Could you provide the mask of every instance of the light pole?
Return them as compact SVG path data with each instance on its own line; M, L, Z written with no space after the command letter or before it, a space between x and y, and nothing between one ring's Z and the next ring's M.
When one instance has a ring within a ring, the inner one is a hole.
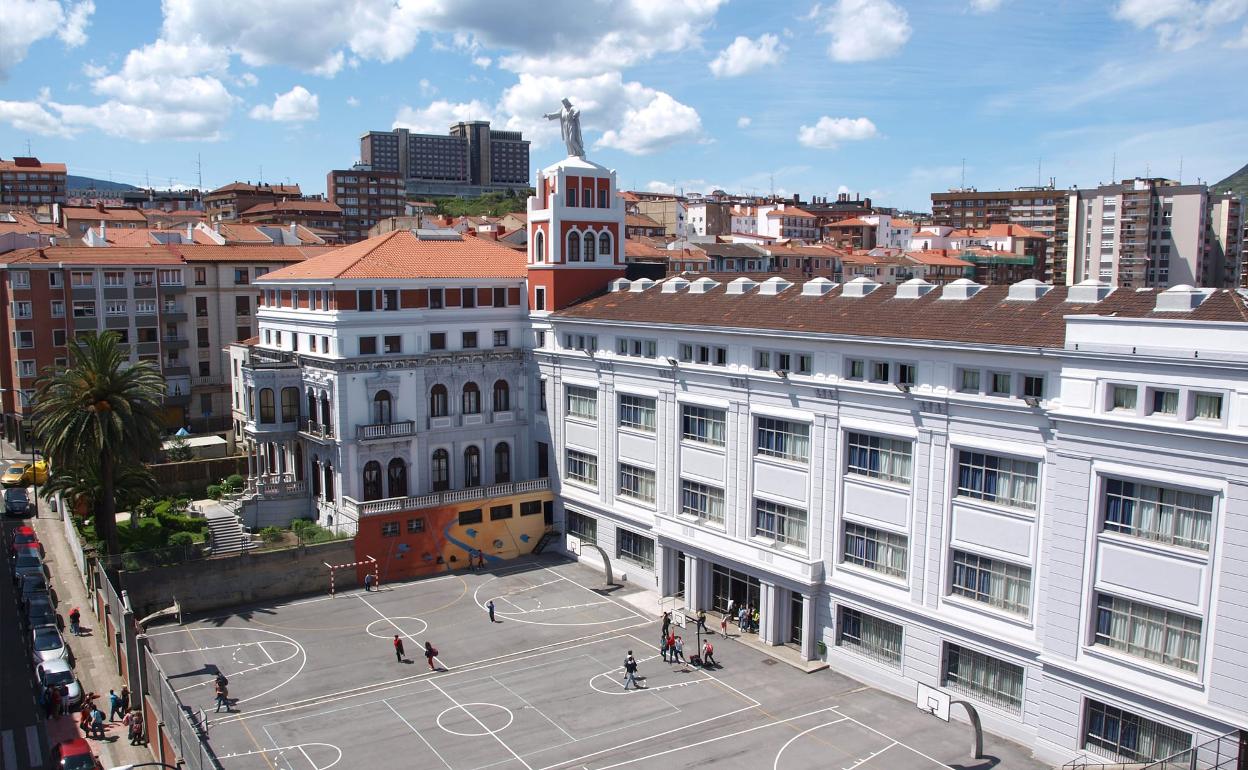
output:
M31 502L34 507L35 517L39 516L38 498L37 463L35 443L35 435L32 412L33 408L31 400L26 392L17 388L0 388L0 392L15 392L25 405L26 413L22 416L26 419L18 421L18 436L22 435L22 423L29 419L31 427L30 434L31 467L33 492Z

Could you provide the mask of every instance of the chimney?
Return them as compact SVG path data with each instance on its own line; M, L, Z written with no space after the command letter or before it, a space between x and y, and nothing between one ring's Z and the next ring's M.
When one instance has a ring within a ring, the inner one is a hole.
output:
M193 242L193 233L194 227L192 223L188 222L186 226L186 238L188 243Z
M100 220L100 236L102 241L106 241L106 223L104 220Z
M96 201L96 207L97 211L101 212L101 213L105 211L105 207L103 201Z

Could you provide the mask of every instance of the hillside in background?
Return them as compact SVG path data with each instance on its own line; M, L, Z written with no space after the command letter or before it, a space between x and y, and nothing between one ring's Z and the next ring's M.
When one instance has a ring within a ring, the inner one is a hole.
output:
M463 216L501 216L509 213L526 211L527 195L518 195L509 191L508 193L488 193L477 198L440 198L435 201L437 214L454 217Z
M1248 165L1245 165L1236 172L1219 182L1213 185L1213 189L1218 192L1230 191L1237 194L1242 198L1248 198Z
M100 191L115 191L120 192L141 189L132 185L87 177L72 175L67 175L67 189L71 190L94 189Z

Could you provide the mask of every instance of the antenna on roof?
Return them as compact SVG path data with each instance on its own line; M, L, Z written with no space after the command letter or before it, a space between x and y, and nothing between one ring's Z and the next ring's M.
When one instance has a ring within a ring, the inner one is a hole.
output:
M261 163L259 166L259 175L257 185L263 185L263 166Z
M31 140L28 138L26 141L26 152L27 156L32 156L31 145Z
M966 161L964 156L961 162L961 177L960 188L965 190L966 186L965 177L966 165Z
M1116 183L1116 179L1117 175L1116 170L1116 152L1113 154L1111 176L1111 184Z
M1180 185L1182 184L1183 172L1183 157L1181 154L1179 161L1178 181Z
M202 191L203 187L202 178L202 155L198 152L196 161L197 169L197 187Z
M1042 187L1042 157L1039 157L1037 163L1037 187Z

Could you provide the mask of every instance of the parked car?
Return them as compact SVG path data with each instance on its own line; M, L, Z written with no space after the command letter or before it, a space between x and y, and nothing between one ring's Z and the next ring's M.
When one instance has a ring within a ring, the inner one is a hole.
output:
M53 625L35 627L31 632L32 657L35 667L46 661L65 659L72 663L70 650L59 630Z
M36 593L27 597L24 603L24 614L28 628L32 628L44 625L53 625L59 628L63 628L63 621L56 611L56 607L49 594Z
M24 516L28 513L30 506L30 499L24 487L10 487L5 489L3 493L4 508L6 515Z
M21 525L12 530L10 542L10 553L15 554L18 549L24 546L33 545L39 547L42 552L42 547L34 530L29 525Z
M9 487L20 486L29 463L17 462L9 465L9 466L0 477L0 483L5 487Z
M48 466L46 460L37 460L32 464L28 464L23 473L21 484L23 486L34 484L41 486L47 483L48 475Z
M25 575L44 575L44 565L42 557L37 546L25 546L13 555L12 567L15 584L21 582Z
M52 750L53 767L57 770L95 770L99 765L87 740L80 737L58 743Z
M49 596L50 601L55 602L57 597L48 582L46 575L42 573L36 574L28 574L23 576L19 585L19 595L23 608L27 605L32 597L39 595Z
M65 685L64 702L69 708L76 708L81 705L83 697L83 689L72 667L67 659L57 659L43 662L36 667L37 680L41 686L54 687Z

